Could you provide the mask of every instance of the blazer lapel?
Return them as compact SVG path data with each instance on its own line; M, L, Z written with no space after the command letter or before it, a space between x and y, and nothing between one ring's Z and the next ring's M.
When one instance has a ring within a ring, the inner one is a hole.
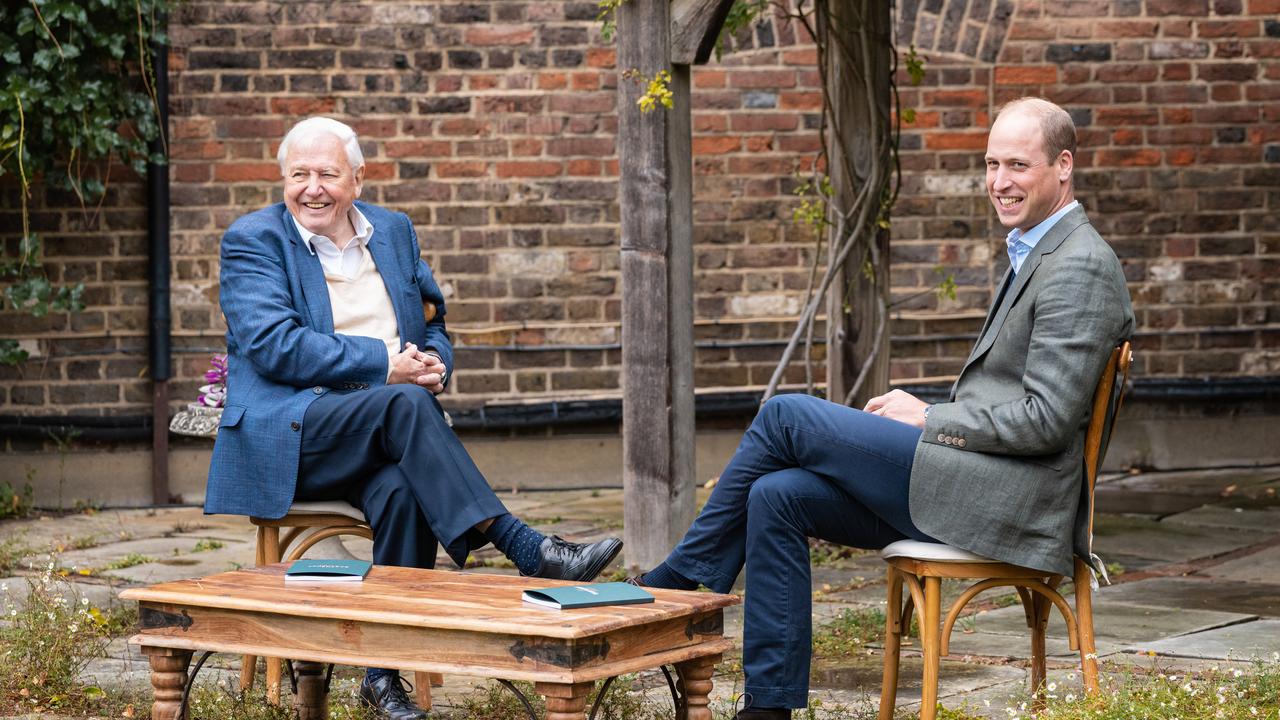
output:
M1078 227L1088 221L1082 207L1078 206L1060 219L1041 239L1024 261L1022 266L988 315L987 322L977 344L965 364L966 368L989 350L1013 306L1015 305L1041 263L1043 256L1053 252ZM1012 267L1005 276L1007 281Z
M282 220L289 236L294 244L294 252L304 299L311 326L316 331L330 334L334 332L331 306L328 289L323 270L318 257L314 255L299 235L291 215L285 208Z

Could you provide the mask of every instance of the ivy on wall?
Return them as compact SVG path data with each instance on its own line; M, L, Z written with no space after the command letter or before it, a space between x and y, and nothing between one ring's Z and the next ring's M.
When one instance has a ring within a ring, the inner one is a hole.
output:
M37 315L81 310L82 285L54 286L40 264L40 238L30 231L27 206L34 186L71 192L86 212L102 200L111 181L111 157L143 174L148 160L163 162L163 155L150 155L147 144L160 136L151 59L151 42L166 42L162 22L167 0L31 0L0 4L0 176L16 176L23 227L16 243L7 244L0 260L0 310L22 310ZM28 358L15 340L0 338L0 364L15 364Z

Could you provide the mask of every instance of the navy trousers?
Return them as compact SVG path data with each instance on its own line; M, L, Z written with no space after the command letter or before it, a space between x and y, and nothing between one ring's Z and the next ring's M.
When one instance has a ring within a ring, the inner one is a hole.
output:
M743 656L745 687L752 707L806 707L811 650L811 577L808 536L860 548L877 549L900 539L933 540L913 525L908 506L910 469L921 430L908 425L806 395L783 395L767 401L751 425L693 525L666 561L673 570L718 592L729 592L745 564L746 584Z
M442 542L451 559L461 567L471 550L488 542L473 526L507 512L444 419L443 412L435 397L423 388L410 385L391 385L363 391L344 392L332 391L314 401L305 414L296 499L317 501L344 500L362 509L374 532L373 559L376 564L426 568L434 567L437 541Z

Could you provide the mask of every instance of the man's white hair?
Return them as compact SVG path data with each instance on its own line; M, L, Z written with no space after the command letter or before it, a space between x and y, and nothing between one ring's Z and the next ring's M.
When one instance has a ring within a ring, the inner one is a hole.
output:
M344 123L327 117L311 117L299 122L292 127L281 142L277 155L282 175L286 173L285 163L289 150L294 143L310 141L320 136L329 135L337 138L343 144L352 172L365 165L364 157L354 130Z

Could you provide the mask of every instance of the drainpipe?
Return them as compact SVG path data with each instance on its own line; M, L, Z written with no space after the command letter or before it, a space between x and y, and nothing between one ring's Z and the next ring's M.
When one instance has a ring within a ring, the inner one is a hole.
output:
M152 463L153 504L166 505L171 502L168 459L168 381L171 376L170 251L170 222L169 168L167 163L149 162L147 176L148 190L149 266L149 320L150 350L149 365L153 382L152 437L153 446ZM150 145L150 153L168 158L169 108L168 47L153 39L152 47L159 136ZM157 19L157 27L167 27L167 14L162 12Z

